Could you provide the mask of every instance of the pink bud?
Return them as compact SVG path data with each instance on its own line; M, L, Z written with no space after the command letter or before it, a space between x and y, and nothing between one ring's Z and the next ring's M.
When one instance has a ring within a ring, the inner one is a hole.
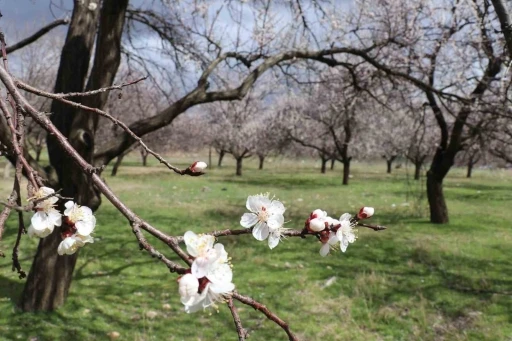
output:
M203 170L207 168L207 164L204 162L200 161L196 161L190 166L190 170L193 172L203 172Z
M358 216L359 219L366 219L372 217L374 213L374 208L372 207L365 207L361 208L357 216Z

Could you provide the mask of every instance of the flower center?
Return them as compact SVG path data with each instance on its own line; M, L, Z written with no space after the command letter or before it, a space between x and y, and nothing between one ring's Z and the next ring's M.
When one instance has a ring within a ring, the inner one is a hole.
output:
M269 218L269 214L265 206L264 208L264 205L258 213L258 220L262 222L267 222L267 221Z
M73 208L73 209L69 215L68 217L70 222L74 224L75 223L83 219L83 215L82 210L81 210L78 208Z

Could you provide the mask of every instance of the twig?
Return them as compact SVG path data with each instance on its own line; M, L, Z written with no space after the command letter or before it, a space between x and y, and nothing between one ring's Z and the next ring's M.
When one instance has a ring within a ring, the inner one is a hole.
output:
M386 226L376 225L367 224L358 222L357 225L357 226L361 226L369 228L374 230L375 231L379 231L387 229L387 227Z
M165 264L171 272L175 272L179 274L185 274L187 269L177 264L166 258L163 254L158 251L148 243L146 239L143 235L140 229L140 223L132 223L132 230L134 234L139 242L139 246L141 250L146 250L153 258L157 258Z
M172 165L160 155L148 147L141 138L136 135L126 124L104 111L96 108L92 108L69 100L62 97L62 94L55 94L43 91L33 87L18 80L16 80L16 86L19 88L38 95L54 99L71 106L80 109L96 113L108 119L116 125L120 126L128 135L139 143L145 150L168 168L178 174L195 176L202 175L202 173L191 172L187 169L182 170ZM96 91L100 92L107 88L95 90Z
M276 315L269 310L266 306L260 303L249 297L241 295L235 291L231 296L236 299L242 303L248 305L261 312L270 320L274 322L284 330L288 336L289 341L299 341L297 337L292 333L287 323L281 319Z
M63 98L76 97L83 97L95 95L101 93L112 90L121 90L125 87L136 84L147 79L148 75L135 80L117 85L115 84L111 86L85 92L81 92L59 93L53 93L53 99ZM32 89L39 91L38 93L34 92L33 93L44 97L48 97L46 92L35 88ZM26 85L25 83L21 86ZM33 92L28 90L26 91Z
M236 329L237 329L238 337L239 341L245 341L248 335L248 331L247 330L243 328L240 317L234 304L233 305L233 301L232 297L229 297L228 301L227 299L227 304L232 314Z
M35 41L48 32L54 28L61 25L65 25L69 23L69 19L58 19L47 25L42 28L38 31L32 35L6 48L6 53L8 54L13 52L26 46Z

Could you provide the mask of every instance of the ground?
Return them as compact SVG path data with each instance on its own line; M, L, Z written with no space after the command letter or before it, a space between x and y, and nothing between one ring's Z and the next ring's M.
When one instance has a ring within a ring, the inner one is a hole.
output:
M355 211L362 205L375 207L376 213L371 222L388 226L386 231L359 230L358 240L349 246L346 253L336 252L323 259L318 253L321 244L310 237L305 240L294 238L286 239L274 250L248 235L221 239L233 260L236 289L260 301L290 324L292 330L303 340L512 340L512 238L510 232L512 192L512 175L510 170L476 170L472 179L465 179L463 169L452 171L444 185L451 219L448 225L429 225L423 181L413 181L411 170L397 169L390 175L385 174L385 164L354 163L350 186L341 186L341 165L324 175L320 174L318 165L309 160L267 160L266 169L259 171L255 162L246 163L243 177L234 177L234 163L227 159L225 167L210 169L205 176L197 178L176 176L154 162L142 168L134 155L121 167L117 177L111 177L105 172L106 181L130 207L155 226L170 234L181 235L189 229L197 232L238 227L247 195L269 191L286 204L286 227L301 229L309 212L320 207L333 216ZM8 254L0 263L0 340L110 340L119 334L118 340L238 340L228 308L188 315L184 312L177 293L176 275L169 273L165 266L141 251L126 221L105 199L97 215L96 242L81 251L70 294L65 306L53 313L23 314L14 306L24 283L11 269L10 252L15 237L14 220L10 221L0 248ZM237 303L244 326L250 330L250 340L286 340L285 334L256 311ZM38 241L24 236L21 247L21 265L28 271ZM11 182L0 179L0 198L6 198ZM171 155L169 159L184 167L186 158ZM172 254L164 245L153 240L156 247L167 255Z

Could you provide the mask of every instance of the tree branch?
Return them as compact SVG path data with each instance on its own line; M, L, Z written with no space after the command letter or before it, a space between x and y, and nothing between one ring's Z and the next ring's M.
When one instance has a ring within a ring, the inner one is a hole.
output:
M11 53L28 45L32 43L56 27L69 24L69 19L58 19L40 29L32 35L6 48L6 52L7 54Z

